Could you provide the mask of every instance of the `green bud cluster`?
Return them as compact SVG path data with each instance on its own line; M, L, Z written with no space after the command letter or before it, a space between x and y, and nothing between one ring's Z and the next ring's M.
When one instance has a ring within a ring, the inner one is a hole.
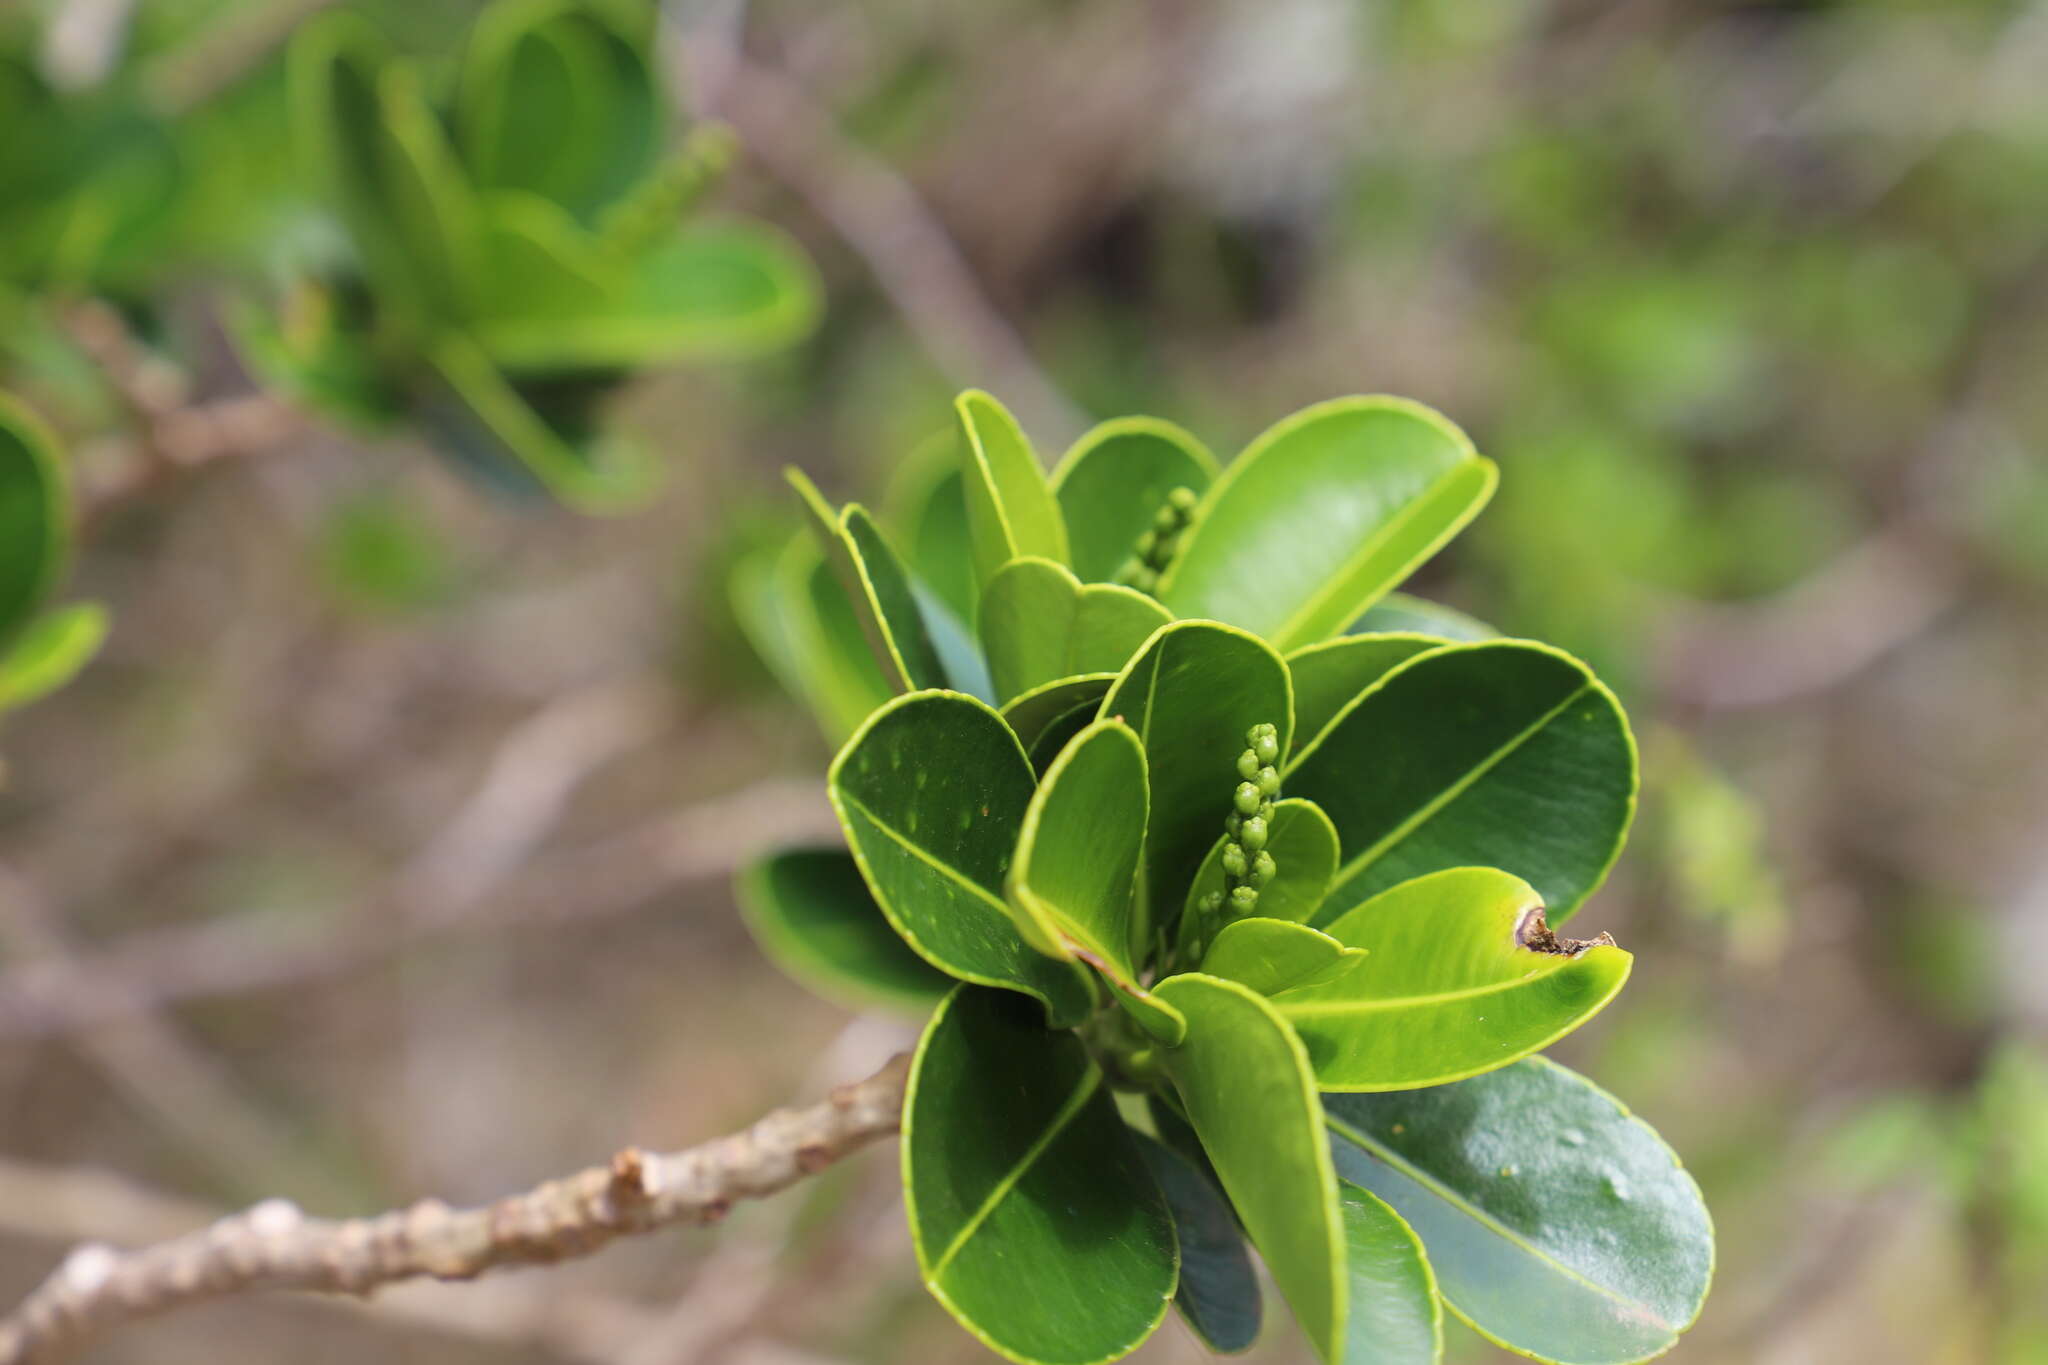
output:
M1274 804L1282 787L1277 767L1279 746L1277 726L1268 723L1253 726L1246 734L1247 747L1239 754L1236 767L1240 780L1233 792L1233 808L1225 822L1226 839L1221 855L1225 878L1225 890L1208 894L1201 905L1200 942L1205 945L1226 923L1255 914L1260 890L1272 881L1278 868L1268 847Z
M1132 554L1118 570L1114 581L1149 594L1155 591L1178 546L1179 541L1191 521L1199 497L1191 488L1182 486L1173 488L1156 514L1152 526L1138 536Z

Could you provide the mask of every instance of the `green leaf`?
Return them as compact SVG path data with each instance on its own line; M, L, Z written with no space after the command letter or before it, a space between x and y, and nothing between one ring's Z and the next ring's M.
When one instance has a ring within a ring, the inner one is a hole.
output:
M496 362L514 371L637 367L663 360L748 357L777 349L804 337L817 322L820 290L810 260L783 235L760 222L695 222L629 263L611 297L588 311L547 316L528 314L493 317L478 325L478 336Z
M985 392L970 389L957 397L955 405L965 440L963 464L964 488L978 584L984 589L1008 561L1025 556L1037 556L1063 563L1067 560L1067 539L1061 513L1029 441L1007 409Z
M35 619L8 644L0 658L0 710L14 709L35 702L71 681L100 650L109 629L108 613L101 604L88 602L55 608Z
M809 511L815 532L853 607L861 628L885 674L899 691L945 687L949 680L931 639L912 579L865 509L854 503L835 513L802 471L790 467L784 474Z
M1300 1036L1315 1066L1322 1090L1391 1090L1442 1084L1502 1066L1544 1047L1590 1019L1618 993L1630 973L1633 958L1604 934L1591 941L1564 940L1549 931L1535 890L1515 876L1490 868L1454 868L1392 887L1327 924L1330 937L1371 954L1361 966L1337 980L1291 991L1275 1005Z
M68 552L70 511L66 471L53 436L25 407L0 393L0 644L10 639L30 619L60 578Z
M859 1009L877 1005L924 1014L954 986L954 981L913 952L891 926L874 901L851 854L837 848L784 850L753 862L741 872L736 884L739 906L757 942L778 967L818 993Z
M1142 652L1127 665L1102 703L1101 716L1121 718L1137 731L1146 753L1152 798L1145 854L1141 928L1170 928L1203 857L1221 833L1239 777L1235 766L1249 728L1263 722L1277 725L1283 754L1292 732L1292 698L1287 672L1279 656L1257 637L1228 626L1196 621L1175 623L1160 630Z
M1054 760L1028 805L1005 888L1020 932L1039 951L1068 962L1078 956L1133 990L1139 985L1132 954L1134 883L1146 826L1148 799L1145 756L1135 734L1122 721L1101 719L1081 732Z
M1029 1006L1011 994L962 987L939 1006L918 1047L906 1096L902 1148L905 1201L919 1265L927 1287L982 1344L1014 1361L1038 1365L1090 1365L1119 1358L1142 1343L1162 1321L1176 1282L1177 1256L1172 1220L1152 1174L1095 1066L1073 1034L1046 1031Z
M978 604L971 533L968 525L961 451L963 439L957 429L949 429L919 443L893 476L885 503L885 522L895 529L915 574L963 622L972 625Z
M1432 1365L1443 1357L1442 1308L1437 1283L1420 1239L1395 1210L1369 1191L1340 1178L1339 1191L1346 1235L1351 1310L1347 1324L1343 1365Z
M799 534L773 559L750 557L736 566L732 581L732 598L736 619L759 655L790 694L808 702L828 741L837 747L894 694L864 638L850 602L810 534Z
M1066 525L1073 569L1083 583L1109 581L1132 554L1137 537L1148 529L1173 488L1186 487L1199 494L1209 486L1218 472L1216 459L1196 437L1168 421L1142 416L1106 420L1083 435L1062 457L1050 481Z
M831 799L874 896L896 930L928 961L962 980L1026 992L1044 1002L1053 1023L1066 1027L1081 1022L1093 1005L1092 989L1082 969L1036 952L1021 938L1002 893L1035 784L1031 769L1015 737L992 709L972 698L952 692L919 692L895 699L872 715L834 761L828 777Z
M1061 722L1079 713L1083 718L1059 739L1057 748L1046 756L1046 763L1093 719L1116 676L1111 672L1062 679L1041 685L1012 699L1002 707L1001 714L1017 735L1021 744L1033 755L1034 767L1042 773L1046 765L1037 761L1036 748L1040 739Z
M1223 620L1254 631L1284 651L1336 634L1450 539L1488 501L1498 472L1447 419L1419 404L1387 397L1353 397L1318 404L1283 420L1256 439L1209 491L1158 595L1177 615Z
M1383 676L1291 761L1286 790L1320 803L1337 827L1345 857L1319 921L1409 878L1456 866L1497 866L1533 884L1555 923L1562 923L1599 884L1619 853L1634 808L1637 780L1635 745L1616 698L1580 662L1550 647L1523 641L1496 641L1446 647L1416 656Z
M1083 585L1070 570L1048 559L1027 557L1011 561L995 574L982 594L978 617L980 634L998 699L1005 703L1043 684L1085 674L1118 672L1158 629L1173 619L1155 600L1131 588L1107 584Z
M1325 1099L1341 1174L1383 1198L1421 1235L1450 1308L1489 1339L1522 1353L1574 1365L1623 1365L1667 1351L1697 1316L1711 1278L1714 1255L1710 1220L1696 1184L1657 1134L1614 1099L1579 1076L1540 1057L1452 1085L1375 1095L1332 1095Z
M654 74L639 43L607 22L602 6L551 0L516 1L486 6L477 22L462 66L458 99L459 129L468 166L479 186L527 190L560 204L586 223L653 168L662 135L663 112Z
M499 191L482 200L480 233L486 271L493 285L480 304L478 333L489 351L493 326L526 324L544 329L560 325L571 327L606 308L624 286L619 266L600 251L596 241L558 204L521 191Z
M1259 891L1258 909L1261 917L1306 923L1323 903L1339 862L1339 839L1328 817L1314 803L1298 798L1286 798L1275 803L1267 844L1277 867L1275 878ZM1185 908L1197 907L1207 895L1223 890L1226 879L1221 856L1226 841L1220 834L1207 854L1185 898Z
M1266 996L1334 981L1350 973L1367 954L1322 932L1293 921L1254 916L1230 922L1218 934L1199 965L1204 973L1239 982Z
M1395 591L1386 595L1353 624L1355 633L1422 634L1462 642L1473 642L1500 637L1500 631L1473 617L1451 607Z
M1285 656L1295 690L1296 732L1304 749L1313 743L1334 720L1363 691L1405 660L1451 642L1445 638L1415 634L1352 634L1306 646Z
M1253 1242L1312 1343L1325 1361L1335 1361L1344 1337L1348 1288L1344 1273L1345 1243L1329 1146L1319 1130L1322 1116L1306 1054L1295 1036L1264 999L1244 985L1201 974L1183 974L1160 982L1154 993L1188 1019L1185 1043L1164 1053L1165 1066L1223 1186Z
M1260 1286L1231 1206L1204 1170L1162 1142L1142 1134L1134 1135L1171 1212L1179 1249L1180 1271L1174 1302L1190 1329L1215 1352L1234 1353L1250 1349L1260 1332L1262 1309Z

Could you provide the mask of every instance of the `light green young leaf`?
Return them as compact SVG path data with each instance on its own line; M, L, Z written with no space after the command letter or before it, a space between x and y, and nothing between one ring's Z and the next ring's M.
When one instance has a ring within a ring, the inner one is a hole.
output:
M1296 1037L1265 1000L1245 985L1202 974L1183 974L1160 982L1154 993L1185 1016L1189 1028L1184 1043L1163 1053L1166 1067L1195 1130L1243 1224L1312 1344L1326 1362L1339 1361L1347 1316L1346 1242L1329 1146L1319 1129L1322 1115L1307 1057Z
M1294 921L1254 916L1230 922L1218 934L1199 964L1202 972L1241 983L1267 997L1338 980L1363 962L1366 952Z
M1132 956L1134 884L1146 826L1148 803L1145 756L1135 734L1119 720L1099 720L1084 730L1052 761L1026 811L1005 888L1020 931L1037 950L1067 962L1079 957L1132 989L1139 984Z
M834 761L829 774L829 792L857 860L883 912L913 948L933 964L965 981L1026 992L1044 1003L1053 1024L1076 1025L1092 1010L1093 991L1082 968L1038 953L1021 937L1002 891L1035 784L1031 768L1011 731L991 708L964 694L928 690L895 699L872 715Z
M1285 656L1294 685L1298 745L1304 750L1316 741L1341 712L1366 689L1392 669L1416 655L1452 642L1444 638L1415 634L1352 634L1306 646Z
M1061 513L1033 449L1014 418L995 398L979 390L969 390L957 397L955 405L964 436L963 465L964 487L978 583L984 590L1003 565L1021 556L1038 556L1064 564L1068 558L1067 537Z
M1059 462L1050 481L1066 525L1073 569L1083 583L1109 582L1132 553L1138 536L1149 529L1172 489L1186 487L1199 494L1216 478L1217 460L1199 440L1175 424L1156 418L1137 416L1105 421L1081 436Z
M1334 821L1345 855L1319 920L1400 882L1449 867L1492 865L1534 885L1555 923L1562 923L1598 885L1619 853L1634 808L1637 780L1634 742L1616 699L1582 663L1546 645L1506 640L1443 647L1417 655L1383 675L1294 757L1285 775L1288 792L1317 801Z
M1235 1216L1226 1198L1202 1168L1159 1140L1134 1133L1171 1212L1180 1254L1180 1272L1174 1302L1189 1327L1211 1350L1231 1354L1249 1349L1258 1337L1262 1316L1262 1292Z
M1124 669L1102 704L1100 715L1121 718L1138 733L1146 753L1152 796L1144 868L1141 932L1168 927L1185 902L1192 877L1223 828L1239 778L1235 765L1250 727L1264 722L1276 725L1283 754L1292 732L1292 695L1285 665L1269 646L1249 633L1212 622L1190 621L1164 626Z
M1473 642L1500 637L1501 632L1464 612L1441 604L1400 592L1393 592L1386 595L1355 622L1352 628L1354 633L1419 634L1463 642Z
M1597 1013L1622 989L1633 959L1604 934L1591 941L1562 940L1548 929L1536 892L1520 879L1492 868L1457 868L1407 881L1338 916L1325 926L1331 938L1371 954L1361 966L1336 980L1291 991L1274 1004L1305 1044L1324 1091L1408 1089L1445 1083L1502 1066L1547 1046Z
M1443 1353L1442 1308L1437 1283L1420 1239L1399 1214L1371 1192L1340 1177L1339 1192L1345 1225L1351 1309L1347 1325L1343 1365L1436 1365Z
M1444 417L1419 404L1388 397L1353 397L1321 403L1288 417L1257 438L1212 487L1159 591L1160 599L1179 616L1215 618L1252 630L1285 651L1337 634L1449 540L1489 500L1497 480L1496 466L1476 454L1468 438Z
M1277 874L1259 893L1258 910L1261 917L1307 923L1323 903L1340 858L1338 836L1328 817L1314 803L1298 798L1286 798L1275 803L1266 847L1276 862ZM1185 898L1186 911L1199 906L1207 895L1224 890L1225 878L1222 856L1225 839L1219 835L1207 854ZM1193 924L1184 911L1183 925Z
M1028 1004L1010 993L961 987L938 1008L919 1044L906 1097L901 1149L906 1210L924 1283L957 1320L993 1351L1027 1365L1097 1365L1135 1350L1161 1323L1177 1280L1178 1254L1171 1217L1153 1176L1085 1049L1071 1033L1047 1031Z
M1339 1172L1390 1204L1421 1237L1449 1307L1484 1336L1518 1353L1574 1365L1629 1365L1667 1351L1697 1316L1713 1271L1712 1226L1697 1186L1668 1146L1620 1103L1582 1078L1540 1057L1451 1085L1379 1094L1330 1095L1324 1098Z
M1108 584L1083 584L1064 566L1043 558L1029 557L1012 560L994 575L982 594L978 617L980 634L997 697L1003 704L1047 683L1086 674L1118 672L1147 640L1173 617L1154 600L1130 588Z
M852 856L841 848L788 849L757 860L743 869L736 883L740 909L762 950L788 974L820 994L860 1009L877 1005L923 1015L957 983L913 952L888 922L873 899Z

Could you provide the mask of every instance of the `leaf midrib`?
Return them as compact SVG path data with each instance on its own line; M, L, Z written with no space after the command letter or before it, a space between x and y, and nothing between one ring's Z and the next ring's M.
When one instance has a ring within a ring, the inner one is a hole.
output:
M1591 691L1593 685L1588 681L1582 683L1568 695L1470 769L1448 787L1425 803L1393 829L1349 862L1339 867L1332 883L1333 889L1342 887L1429 821ZM1326 737L1335 727L1334 723L1324 731Z
M1664 1320L1648 1303L1628 1296L1594 1280L1575 1268L1563 1263L1424 1170L1344 1120L1331 1115L1325 1107L1323 1118L1326 1127L1402 1174L1507 1243L1570 1280L1627 1309L1641 1311L1662 1330L1675 1334L1679 1328Z
M1509 991L1544 980L1590 957L1590 952L1576 956L1559 958L1554 965L1538 967L1512 979L1436 993L1290 1005L1277 998L1272 1002L1282 1014L1290 1017L1354 1013L1370 1013L1385 1009L1397 1009L1469 1000ZM1302 991L1320 989L1311 986L1294 988Z
M988 904L1007 919L1010 913L1008 906L979 884L957 869L939 859L881 817L861 799L842 788L840 795L845 802L914 857Z
M938 1280L983 1224L1051 1145L1072 1123L1100 1085L1103 1073L1091 1065L1043 1131L1019 1159L991 1189L931 1267L930 1278Z

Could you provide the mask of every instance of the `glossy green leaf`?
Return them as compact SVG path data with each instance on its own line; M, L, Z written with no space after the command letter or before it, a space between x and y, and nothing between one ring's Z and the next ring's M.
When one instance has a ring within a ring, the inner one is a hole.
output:
M461 71L458 125L469 170L479 185L531 191L561 205L587 223L653 168L664 122L659 93L645 54L634 37L609 24L603 6L563 0L514 0L486 7L477 21Z
M1067 745L1047 770L1026 811L1005 888L1021 934L1041 952L1068 961L1078 956L1128 986L1138 985L1131 944L1135 879L1145 831L1148 802L1145 757L1135 733L1114 719L1095 722Z
M982 594L978 617L980 634L997 697L1005 703L1044 684L1081 675L1118 672L1156 631L1173 619L1155 600L1131 588L1108 584L1083 584L1064 566L1044 558L1028 557L1011 561L995 574Z
M68 554L69 502L65 469L53 436L26 408L0 393L0 642L5 642L23 627L57 582Z
M1401 883L1327 923L1331 938L1369 952L1364 963L1338 980L1291 991L1275 1005L1303 1039L1323 1090L1387 1090L1436 1085L1500 1067L1548 1045L1595 1015L1621 990L1633 959L1604 934L1592 941L1564 940L1547 929L1540 900L1526 882L1493 868L1456 868Z
M1231 922L1220 931L1199 964L1204 973L1239 982L1268 997L1337 980L1349 974L1366 956L1364 951L1295 921L1254 916Z
M1392 1208L1368 1190L1340 1178L1339 1191L1345 1228L1350 1292L1343 1365L1433 1365L1443 1357L1442 1308L1436 1280L1420 1238Z
M1137 537L1149 528L1171 491L1182 486L1201 494L1216 477L1217 460L1199 440L1173 423L1143 416L1106 420L1083 435L1063 456L1050 480L1067 528L1072 567L1083 583L1109 582L1133 552Z
M1613 1098L1577 1075L1540 1057L1452 1085L1376 1095L1332 1095L1325 1099L1339 1171L1390 1204L1421 1235L1448 1305L1485 1336L1518 1352L1573 1365L1624 1365L1667 1351L1697 1316L1713 1271L1711 1223L1696 1184L1656 1133Z
M1339 862L1339 839L1328 817L1314 803L1298 798L1285 798L1275 803L1267 845L1278 869L1273 880L1259 892L1258 912L1261 917L1306 923L1323 903ZM1226 840L1220 834L1207 854L1184 900L1189 909L1200 904L1207 895L1223 890L1226 881L1221 854Z
M964 488L978 584L984 589L1006 563L1022 556L1038 556L1062 563L1068 559L1066 534L1058 504L1048 485L1035 453L1013 416L991 395L971 389L957 397L955 406L964 436L963 463Z
M13 638L0 655L0 710L16 708L38 700L68 683L99 652L109 629L108 613L99 603L74 603L44 612Z
M743 869L736 883L740 908L761 949L788 974L820 994L858 1008L877 1005L924 1014L957 983L913 952L880 912L852 856L842 849L789 849L758 860Z
M666 359L746 357L785 346L807 334L816 323L820 292L811 262L785 236L761 223L731 221L692 223L631 262L611 297L600 307L572 314L491 316L477 327L478 337L495 361L513 371L631 367Z
M1073 1034L1047 1031L1028 1003L1009 993L962 987L939 1006L918 1048L906 1097L902 1144L904 1202L926 1286L981 1343L1010 1359L1035 1365L1095 1365L1133 1351L1162 1321L1176 1282L1177 1252L1171 1218L1155 1180L1096 1067Z
M1522 877L1536 888L1555 923L1562 923L1597 886L1618 855L1634 808L1637 779L1635 746L1617 701L1582 663L1550 647L1519 640L1448 646L1416 656L1383 676L1295 757L1285 775L1288 792L1320 803L1337 827L1345 858L1319 920L1400 882L1451 866L1493 866Z
M1119 717L1136 730L1145 749L1152 794L1144 867L1143 930L1171 927L1206 852L1220 836L1239 778L1235 766L1249 728L1262 722L1277 725L1283 754L1292 731L1292 693L1284 663L1264 642L1243 631L1210 622L1179 622L1161 629L1141 653L1127 665L1103 702L1100 715Z
M1174 1304L1192 1331L1213 1350L1230 1354L1250 1349L1260 1332L1263 1295L1231 1206L1205 1171L1164 1143L1139 1133L1135 1135L1171 1212L1179 1249L1180 1269Z
M961 450L963 439L957 430L950 429L919 443L898 469L885 500L885 521L894 529L916 576L964 623L972 627L979 599L964 490Z
M1210 490L1182 547L1160 587L1159 598L1180 616L1212 618L1245 627L1287 651L1338 633L1445 543L1484 506L1497 481L1497 471L1450 421L1422 405L1387 397L1360 397L1320 403L1281 421L1255 440Z
M1013 698L1001 708L1001 713L1028 752L1034 754L1034 765L1042 773L1044 765L1036 763L1035 749L1038 742L1054 725L1078 711L1086 718L1060 739L1059 749L1093 719L1116 676L1111 672L1063 679L1042 685Z
M1185 1016L1189 1024L1185 1043L1164 1053L1166 1067L1194 1128L1246 1230L1311 1342L1326 1361L1335 1361L1344 1338L1348 1289L1344 1272L1345 1240L1329 1146L1320 1130L1321 1110L1306 1056L1299 1041L1264 999L1244 985L1201 974L1184 974L1160 982L1154 993Z
M1296 733L1300 747L1306 749L1359 694L1399 664L1416 655L1451 642L1440 637L1415 634L1352 634L1306 646L1285 656L1295 689Z
M828 776L830 796L869 885L888 920L925 959L965 981L1023 991L1043 1001L1054 1024L1076 1025L1092 1008L1092 988L1081 968L1040 954L1021 937L1003 896L1005 879L1035 786L1031 769L1015 737L993 709L972 698L952 692L919 692L895 699L874 714L835 759Z
M867 512L856 503L835 512L804 473L791 467L784 474L809 512L812 525L886 678L900 691L945 687L949 680L932 641L911 578Z
M1498 630L1462 611L1404 593L1394 592L1386 595L1353 624L1353 632L1369 634L1418 634L1465 642L1499 638Z

